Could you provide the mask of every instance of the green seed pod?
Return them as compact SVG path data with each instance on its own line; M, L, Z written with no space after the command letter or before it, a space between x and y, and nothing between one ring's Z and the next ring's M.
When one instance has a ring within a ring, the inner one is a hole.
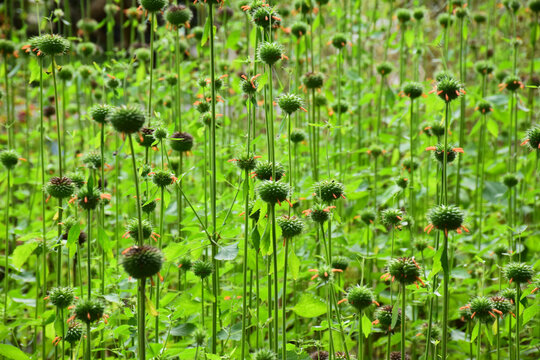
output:
M420 238L420 239L415 240L414 245L415 249L420 252L422 252L429 246L429 242L425 239L424 238Z
M192 28L192 34L193 34L195 39L199 42L200 42L204 34L204 30L201 26L197 26Z
M437 17L437 21L441 27L445 28L448 27L454 23L454 17L446 13L442 13Z
M282 58L283 54L283 46L275 42L263 42L258 46L257 51L257 58L264 63L269 66L273 65Z
M115 77L111 77L107 79L106 83L106 87L109 89L113 90L117 89L120 85L120 81Z
M302 80L307 89L318 89L322 87L324 82L324 76L322 73L316 72L309 72L304 75Z
M529 146L531 150L536 150L540 149L540 128L538 125L527 130L526 133L525 141L528 146Z
M148 62L150 59L150 50L147 48L139 48L134 51L134 53L135 57L142 62Z
M63 55L69 51L70 47L70 42L61 36L56 34L46 34L30 39L31 49L37 49L41 54L51 56L59 56Z
M129 233L130 237L135 240L138 240L139 236L139 223L137 218L135 218L128 221L126 228L127 233ZM153 231L153 227L149 220L143 218L142 223L143 239L147 240L151 236Z
M103 164L102 163L101 154L97 152L89 152L83 156L82 161L88 168L95 169L99 169L101 168Z
M0 56L4 57L5 58L9 56L14 54L15 50L15 46L12 41L4 39L0 39Z
M160 141L160 142L165 139L169 136L167 129L163 127L157 127L154 132L154 138Z
M77 189L79 189L83 187L86 181L83 174L79 172L71 172L73 173L69 173L68 176Z
M501 296L508 300L513 304L515 303L517 295L517 290L514 288L505 288L507 289L503 289L500 293L500 297Z
M349 304L355 308L358 312L362 312L365 309L373 304L375 300L373 293L371 289L365 286L355 285L357 286L351 287L348 291L347 296L347 300Z
M532 280L535 274L533 268L529 265L525 263L511 262L505 266L503 270L505 276L509 281L514 282L518 284L526 283Z
M287 199L290 190L288 184L283 182L267 180L262 180L259 184L257 188L257 192L262 200L267 203L273 206L277 203L281 203Z
M521 6L521 4L519 0L504 0L503 3L503 4L507 10L515 13L518 11Z
M332 268L344 271L348 268L350 261L351 260L346 257L342 256L337 256L332 259Z
M403 257L402 258L392 259L388 262L387 267L387 271L392 277L394 279L405 285L411 284L419 280L421 274L420 267L413 258Z
M412 15L410 10L403 8L396 10L396 16L399 22L403 24L404 23L406 23L410 21Z
M332 104L332 109L335 113L339 114L340 113L342 114L347 112L349 109L349 105L347 101L343 100L340 101L342 102L336 102Z
M255 79L250 80L246 79L242 79L241 82L240 87L242 91L242 93L248 96L253 96L257 91L258 87L258 83Z
M88 80L93 73L94 71L92 67L85 65L83 65L78 68L78 72L82 79L84 80Z
M382 77L384 77L388 75L394 70L394 66L389 62L382 62L381 64L377 65L376 70Z
M486 100L480 100L477 105L477 108L479 112L483 114L487 114L493 111L493 104L490 102Z
M445 230L450 231L459 229L463 224L465 215L461 209L453 205L439 205L432 208L427 214L427 218L432 225L436 228L440 230Z
M45 187L45 192L54 198L61 199L70 197L75 191L75 186L70 178L66 177L52 177L49 181Z
M299 219L295 216L290 217L286 215L284 215L276 220L282 231L282 236L286 239L290 239L301 234L304 228L304 223Z
M423 86L421 83L415 82L409 82L405 84L404 83L402 90L402 91L405 95L411 99L415 99L419 97L423 94Z
M373 224L376 218L376 215L374 211L370 209L366 209L368 210L364 210L360 215L360 218L365 224L369 226L369 225Z
M144 199L141 203L142 203L141 207L142 211L146 214L150 214L154 212L157 206L157 202L154 200L153 199L151 200Z
M461 19L462 19L468 16L468 10L466 8L460 7L455 10L455 14L456 18Z
M88 42L85 42L78 44L76 48L76 52L80 57L85 58L91 57L95 55L97 51L96 45L94 43Z
M438 121L434 121L429 124L424 129L429 136L435 136L438 138L442 137L444 135L445 129L443 125Z
M272 177L272 163L269 161L258 161L254 170L256 178L259 180L270 180ZM278 181L283 177L285 173L285 169L281 163L275 163L275 180Z
M441 327L437 324L432 324L430 337L431 337L430 341L441 341L442 335L442 331ZM427 323L422 326L422 330L424 337L428 337L428 331L429 327Z
M425 9L423 8L417 8L413 10L413 16L416 21L420 21L424 19L425 15Z
M502 244L497 244L494 249L493 252L499 259L508 254L510 254L509 253L506 246Z
M392 323L392 311L393 309L391 305L386 305L378 308L375 312L375 317L381 327L386 330L390 331ZM399 328L401 321L401 309L398 309L397 321L394 328Z
M109 115L109 120L113 127L117 132L128 134L132 134L138 132L143 126L146 120L144 113L141 109L137 107L127 106L116 107Z
M395 179L395 181L396 185L402 189L406 189L408 185L408 178L406 178L402 176L401 176Z
M321 182L315 183L313 189L315 196L319 198L322 202L330 204L335 201L341 197L345 198L344 191L345 190L343 184L339 183L334 180L322 180Z
M103 124L107 121L107 118L111 112L114 108L112 106L105 104L101 104L99 105L95 105L95 106L91 108L89 112L92 119L98 123Z
M140 131L140 136L136 138L136 141L142 146L148 148L152 146L152 145L155 141L156 140L154 136L154 130L153 128L143 127Z
M487 17L485 13L478 12L473 14L473 20L478 24L482 24L486 22L487 21Z
M402 161L402 165L405 170L410 173L411 173L411 169L413 170L417 170L419 166L419 164L417 160L414 160L410 158L407 158Z
M307 137L306 133L304 131L297 129L291 131L291 135L290 138L292 142L296 144L304 141Z
M188 256L184 256L180 258L178 268L183 271L187 271L191 270L193 264L191 258Z
M254 156L250 155L242 155L236 159L236 164L240 170L245 171L251 172L252 171L256 168L257 164L257 160Z
M279 27L281 20L278 13L273 9L269 7L259 7L252 12L252 21L258 26L266 30L270 29L270 27L275 28Z
M253 360L277 360L277 358L274 352L268 349L263 348L256 351L253 355Z
M71 305L74 299L74 293L72 288L68 287L57 287L50 290L49 294L49 298L52 304L58 308L64 309Z
M199 347L204 346L206 339L206 332L202 329L196 329L193 333L193 338L196 345L197 346Z
M83 334L83 331L81 327L78 323L76 323L69 326L64 337L65 341L71 344L78 342L81 338Z
M328 360L329 358L329 354L327 351L323 350L318 350L316 351L311 353L310 356L311 360ZM327 2L328 4L328 0L323 0Z
M484 61L479 61L475 63L475 71L479 74L483 76L491 74L496 69L491 61L483 60Z
M96 299L80 299L75 308L75 314L77 319L82 322L87 324L92 323L97 321L103 317L105 308L102 302Z
M174 176L171 172L164 170L156 170L152 178L153 183L157 186L161 188L164 188L174 183Z
M167 0L139 0L140 5L147 11L151 13L158 12L162 10L167 4Z
M505 174L503 178L503 182L506 187L509 188L515 187L519 182L518 177L514 174Z
M483 296L479 296L470 301L470 308L471 316L478 321L488 324L493 322L494 320L493 310L494 306L493 302L488 298Z
M298 110L302 107L302 99L298 96L296 94L288 93L289 94L284 94L280 96L277 100L278 104L282 111L283 111L290 116L290 115Z
M203 280L208 277L213 273L214 269L214 268L211 262L208 261L198 260L192 264L192 270L194 274L202 280Z
M301 21L298 21L291 26L291 32L296 38L300 38L305 35L307 34L308 25L305 23Z
M95 19L91 18L88 18L84 19L80 19L77 23L77 28L83 32L83 33L90 34L94 33L97 29L99 25Z
M501 315L505 315L511 312L512 310L512 303L507 299L501 296L495 296L490 298L491 301L493 305L493 309L497 310L498 311L503 314L498 314Z
M0 154L0 161L5 168L10 170L14 168L18 163L20 156L13 150L3 150Z
M179 27L183 26L191 21L193 14L190 9L183 5L171 5L165 13L165 17L168 22L173 25Z
M123 253L124 257L122 265L124 269L128 274L131 277L135 279L143 279L154 276L161 270L164 260L161 251L157 248L146 245L141 246L133 246Z
M194 139L192 135L186 132L174 132L169 139L170 147L175 151L181 152L185 152L190 151L193 147Z
M331 218L331 214L330 209L322 204L318 203L316 204L315 204L307 211L312 221L319 224L323 224Z
M503 84L503 85L508 91L513 92L517 90L521 87L523 87L520 77L516 75L509 75L504 79Z
M89 189L87 185L86 187L80 189L77 195L78 201L79 206L85 210L95 210L97 207L101 199L99 190L97 188Z
M74 70L72 66L68 65L65 65L61 67L62 68L58 71L58 75L59 79L65 82L72 80L74 72Z
M334 278L334 273L331 268L327 265L321 265L321 266L317 271L316 278L321 282L325 284L332 282Z
M331 40L332 44L336 49L340 50L344 48L346 46L347 42L347 36L343 33L338 33L334 35Z
M540 13L540 0L529 0L528 4L528 8L534 13Z
M446 76L437 82L436 88L437 94L441 99L448 103L458 98L463 92L462 86L460 82L454 78L449 76Z
M400 351L392 351L390 354L390 360L410 360L410 356L407 354L405 354L405 358L403 359Z
M445 162L444 161L444 144L438 143L435 148L434 153L434 158L441 163ZM451 163L452 162L456 159L457 155L457 151L455 151L453 145L449 144L446 149L447 149L447 153L446 158L447 163Z
M389 208L391 209L386 209L381 212L381 220L384 225L390 227L394 227L398 226L401 222L403 217L403 212L399 209Z

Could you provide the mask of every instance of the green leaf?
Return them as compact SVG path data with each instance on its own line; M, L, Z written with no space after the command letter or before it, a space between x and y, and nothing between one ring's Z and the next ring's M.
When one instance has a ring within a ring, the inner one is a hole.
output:
M298 278L299 272L300 262L293 249L289 255L288 259L289 265L289 270L293 280L297 280Z
M11 265L16 269L20 269L23 264L27 261L29 257L38 246L38 241L30 241L21 246L17 246L13 252Z
M366 337L367 339L370 334L372 329L372 323L368 317L364 314L362 317L361 322L362 320L362 331L364 335L365 339Z
M432 277L442 270L441 260L441 256L443 251L443 247L441 246L436 253L433 259L433 264L432 269L430 273L430 277Z
M524 310L523 312L522 321L523 321L522 325L524 325L537 315L540 307L539 305L532 305Z
M176 336L188 336L192 334L196 328L196 325L192 323L185 323L177 326L171 329L171 335Z
M327 306L324 300L321 298L312 294L304 293L301 297L297 304L291 309L299 316L309 318L317 317L325 314L327 310Z
M11 345L5 344L0 344L0 355L1 355L7 359L14 360L25 360L29 359L28 355L19 349Z
M486 124L487 128L487 129L491 135L495 138L499 137L498 136L498 126L496 122L496 121L491 118L490 117Z
M77 242L80 234L80 225L77 223L71 227L68 233L67 244L68 246L74 244Z
M253 248L258 251L260 248L260 234L256 225L252 230L251 237Z
M158 313L156 309L154 304L150 298L145 293L146 301L146 312L155 317L158 316Z
M225 246L221 247L218 253L213 257L217 260L234 260L238 254L239 251L238 246L238 242Z
M470 342L472 343L477 338L479 331L479 323L477 322L474 327L472 332Z
M398 303L397 299L393 306L392 311L392 317L391 328L394 329L397 323L399 313L397 305Z

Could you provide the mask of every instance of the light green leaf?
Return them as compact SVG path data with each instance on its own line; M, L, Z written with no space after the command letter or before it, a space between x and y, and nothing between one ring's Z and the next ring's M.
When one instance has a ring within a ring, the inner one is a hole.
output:
M158 313L156 309L154 304L150 298L145 294L146 300L146 312L155 317L158 316Z
M26 262L29 257L38 246L38 241L32 241L24 244L25 245L17 246L15 249L12 256L12 260L11 264L15 269L20 269L22 265Z
M238 254L239 251L238 246L238 242L225 246L221 247L218 253L213 257L217 260L234 260Z
M537 315L539 310L540 306L536 305L532 305L524 310L522 320L523 318L523 325L524 325Z
M364 314L363 315L361 320L362 322L362 331L364 335L365 339L366 338L370 335L372 327L372 323L368 317Z
M491 135L495 138L499 137L498 136L498 126L496 122L496 121L491 118L490 117L486 124L487 128L487 129Z
M14 360L25 360L29 359L28 355L19 349L11 345L5 344L0 344L0 355L1 355L7 359Z
M299 272L300 262L294 251L291 251L288 258L289 264L289 270L294 281L298 279Z
M321 298L312 294L304 293L301 297L297 304L292 309L296 314L302 317L311 318L319 316L325 314L327 310L327 306L324 300Z
M477 322L474 327L472 332L470 342L472 343L477 338L479 331L479 323Z

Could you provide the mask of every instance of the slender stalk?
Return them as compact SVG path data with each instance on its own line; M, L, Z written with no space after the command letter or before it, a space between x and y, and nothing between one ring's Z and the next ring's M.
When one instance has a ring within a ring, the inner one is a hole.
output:
M9 214L11 194L11 169L7 167L7 192L6 197L5 220L5 228L4 257L5 263L4 286L4 308L3 321L4 327L7 323L7 314L8 310L7 305L8 300L9 284L9 218Z
M520 285L517 281L516 284L516 299L515 303L516 307L516 320L515 341L515 358L516 360L520 360L520 311L521 293L521 289Z
M442 325L443 329L442 342L442 359L447 359L448 325L448 317L449 295L448 286L449 279L448 256L448 234L446 230L444 232L443 251L441 258L441 262L443 270L443 279L444 283L443 294L443 320ZM445 108L445 116L444 149L442 180L442 202L445 206L448 202L447 170L447 151L448 143L449 103L446 101Z
M480 360L481 358L481 337L482 323L479 321L478 323L479 327L477 339L477 360Z
M404 359L406 358L406 351L405 353L406 348L405 344L406 318L406 307L405 309L406 303L406 287L405 283L402 283L402 292L401 307L402 311L401 322L401 358Z
M357 353L358 357L359 360L363 360L364 359L363 348L363 339L364 341L363 334L362 314L362 312L359 312L358 317L358 349Z

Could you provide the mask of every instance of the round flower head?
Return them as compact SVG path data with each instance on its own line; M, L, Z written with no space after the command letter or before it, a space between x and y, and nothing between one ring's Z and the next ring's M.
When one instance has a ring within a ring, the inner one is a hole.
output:
M137 141L141 146L150 148L155 141L156 140L154 136L154 130L153 128L143 127L140 131L140 135L141 136L137 137Z
M258 350L254 353L253 354L253 360L277 360L277 358L274 352L271 350L263 348L263 349Z
M179 27L191 21L193 14L191 10L183 5L171 5L165 13L165 17L168 22L173 25Z
M253 156L249 154L246 154L241 156L236 159L228 160L231 161L235 161L239 169L243 171L251 171L255 169L257 165L257 159L258 157Z
M186 132L174 132L169 139L169 142L172 149L179 152L186 152L191 150L193 146L194 139L192 135Z
M527 130L525 140L522 144L523 145L527 144L532 150L539 150L540 148L540 128L538 125Z
M510 282L514 282L518 284L526 283L531 281L534 276L534 272L533 267L525 263L511 262L505 266L503 270L505 276Z
M307 15L312 9L312 2L308 0L297 0L294 5L295 9L305 15Z
M304 228L304 223L300 219L295 216L290 216L284 215L276 220L278 224L281 229L283 238L286 239L290 239L301 234Z
M147 245L141 246L133 246L127 249L122 253L124 257L122 264L124 269L129 276L135 279L142 279L154 276L161 270L164 260L161 251L157 248Z
M423 252L429 246L429 242L424 238L420 238L416 240L415 240L414 244L413 244L416 250L420 252Z
M518 11L521 6L521 4L519 0L504 0L503 3L503 4L507 10L514 12L514 13Z
M443 125L438 121L433 121L425 127L424 128L425 131L428 136L435 136L439 138L443 136L445 131L444 125Z
M51 196L58 199L69 198L75 191L75 186L70 178L64 177L52 177L45 187L46 192Z
M396 12L396 16L399 22L402 23L407 23L411 18L411 12L407 9L401 8L403 9L398 9Z
M338 33L334 35L331 40L332 44L336 49L340 50L346 46L347 42L347 38L345 34L342 33Z
M78 68L78 72L82 79L86 80L90 78L90 77L93 73L94 72L92 67L85 65L83 65Z
M146 48L139 48L134 51L134 52L136 59L142 62L148 62L150 58L150 50Z
M322 107L327 105L327 100L326 96L322 94L317 93L315 94L314 105L317 107Z
M336 102L332 104L332 110L336 113L342 113L340 114L346 113L349 109L349 104L344 100L339 101L341 102Z
M441 340L442 330L438 324L432 324L430 337L431 337L430 341L439 341ZM429 324L424 324L422 327L422 332L425 337L429 336L428 335Z
M313 188L314 192L314 195L325 203L330 204L336 200L341 197L345 198L344 191L344 185L334 180L323 180L314 184Z
M386 209L381 212L381 219L382 223L386 226L393 227L399 226L403 218L403 214L402 211L398 209L390 208L391 209Z
M188 256L184 256L180 258L178 268L183 271L187 271L191 270L193 263L190 257Z
M512 304L514 304L516 300L517 294L517 290L514 288L505 288L507 289L503 289L500 293L500 297L501 296L508 300Z
M378 73L383 77L388 75L394 70L394 66L389 62L382 62L381 64L377 65L376 69L377 73Z
M372 156L375 158L376 158L385 153L386 151L381 147L377 145L372 145L367 152Z
M58 308L64 309L71 305L74 299L74 293L72 288L68 287L57 287L50 290L49 294L49 298L52 304Z
M409 82L405 84L404 83L402 90L403 94L404 94L412 100L417 98L421 96L423 92L423 87L421 83L415 82Z
M528 8L534 13L540 13L540 0L529 0L528 4Z
M143 199L142 203L141 201L142 210L145 214L149 214L153 213L157 206L157 204L155 200L151 199L152 200Z
M115 130L121 133L130 134L137 132L142 128L145 122L146 118L143 112L140 108L136 107L128 106L122 106L114 109L109 115L109 120Z
M278 99L278 104L281 109L287 114L290 115L298 110L302 107L302 100L298 95L290 93L286 94L282 94Z
M376 218L376 214L373 210L369 209L368 210L364 210L360 215L360 219L367 225L369 226L369 225L373 224Z
M174 175L170 172L165 170L156 170L153 175L152 180L155 185L161 188L164 188L174 183L175 179Z
M483 60L484 61L479 61L475 63L475 69L477 73L483 76L493 73L494 69L494 66L492 62Z
M151 12L156 12L160 11L166 6L167 2L166 0L139 0L140 5L147 11L153 13Z
M208 261L198 260L192 264L192 270L194 274L202 280L208 277L213 273L214 269L212 263Z
M375 312L375 319L374 324L378 324L384 329L391 332L392 319L392 315L393 309L391 305L386 305L378 308ZM399 327L401 323L401 309L398 309L397 321L395 325L395 329Z
M503 178L503 182L506 187L509 188L515 187L518 183L519 181L516 175L514 174L505 174Z
M508 254L510 254L509 253L506 246L502 244L497 244L494 249L493 252L499 259Z
M493 302L488 298L483 296L479 296L470 301L469 307L470 305L471 318L486 324L492 323L495 317L493 310L494 306Z
M205 113L210 111L211 102L206 101L202 100L204 101L198 101L195 105L196 110L200 113Z
M410 358L408 354L405 354L405 358L403 359L400 351L392 351L390 354L390 360L410 360Z
M242 93L248 96L253 96L257 91L258 87L258 83L255 79L259 76L255 76L250 79L248 79L245 75L241 75L242 78L240 86Z
M299 143L305 140L307 137L306 133L303 131L298 129L291 131L291 135L290 138L293 143Z
M266 30L273 28L279 27L281 23L281 19L278 13L273 9L269 7L258 7L252 14L252 20L256 25L261 27Z
M32 49L37 49L39 55L40 53L44 55L55 56L59 56L64 54L68 52L70 47L69 41L61 36L56 34L45 34L31 39L30 44Z
M337 256L332 259L332 267L333 269L337 269L343 271L344 271L348 268L350 260L346 257L342 256Z
M308 271L312 272L316 272L316 274L311 277L311 281L317 279L324 284L332 282L334 278L334 272L339 271L337 272L341 272L341 270L336 270L327 265L320 265L322 266L318 269L311 269Z
M115 77L111 77L107 79L106 86L107 88L112 90L117 89L120 85L120 81Z
M432 91L436 91L437 95L443 100L448 103L456 99L461 95L465 93L460 82L456 79L450 76L444 76L439 80L437 81L436 88Z
M491 302L492 302L494 311L502 317L503 316L511 312L512 310L512 304L509 299L507 299L501 296L495 296L490 298Z
M387 267L386 266L388 278L392 277L392 281L396 280L402 284L406 285L414 283L418 281L423 283L420 277L421 273L420 271L420 267L413 258L403 257L402 258L392 259L388 262Z
M264 63L269 66L273 65L282 58L283 54L283 46L275 42L263 42L258 46L257 51L257 58Z
M473 20L478 24L482 24L486 22L487 21L487 17L485 13L478 12L473 14Z
M102 165L101 155L97 152L89 152L83 156L82 161L88 168L95 169L99 169L101 168L103 164Z
M442 13L437 17L437 21L441 27L445 28L454 23L454 17L446 13Z
M87 324L92 323L97 321L103 317L105 308L102 302L96 299L83 299L78 301L75 308L75 315L78 320Z
M422 21L425 16L425 10L422 8L417 8L413 10L413 16L416 21Z
M288 184L278 181L264 180L259 184L257 188L257 192L261 199L265 202L271 205L279 204L284 201L286 201L290 190Z
M467 9L463 7L460 7L455 10L455 14L456 18L461 19L462 19L468 16L468 11Z
M5 58L8 56L13 55L15 51L15 46L12 41L4 39L0 39L0 56L4 57Z
M434 151L433 155L435 159L441 163L445 162L444 161L444 144L439 143L435 146L432 146L425 149L429 151ZM458 152L463 152L463 148L456 148L449 144L448 145L446 149L446 162L449 163L453 162L456 158Z
M18 163L20 156L13 150L3 150L0 154L0 161L5 168L10 170L14 168Z
M375 302L374 296L372 290L364 286L357 285L352 287L348 290L347 296L347 300L349 304L355 308L359 312L361 312Z
M69 81L72 80L74 72L74 71L73 67L69 65L65 65L58 71L58 75L59 79L65 82L65 81Z
M401 188L402 189L406 189L408 185L408 178L401 176L397 178L396 178L395 182L397 186Z
M302 80L307 89L318 89L322 87L323 86L324 78L323 74L318 72L309 72L304 75Z
M95 55L97 51L97 49L94 43L88 42L84 42L77 45L76 50L77 54L81 56L82 57L91 57Z
M506 88L507 90L512 92L524 87L519 76L515 75L510 75L506 77L505 77L502 84L499 85L501 89L502 89Z
M425 229L429 231L434 227L439 230L444 231L460 230L460 228L463 228L463 224L465 215L461 209L453 205L437 205L430 210L427 215L427 219L430 221L430 225Z
M96 105L90 109L90 115L92 119L98 123L104 124L107 120L107 118L113 109L113 107L109 105L105 104L99 104L101 105Z
M91 18L85 18L79 20L76 25L79 30L86 34L90 34L96 31L99 25L95 19Z
M483 114L487 114L493 111L493 104L490 102L486 100L480 100L477 105L477 109L479 112Z
M129 236L133 239L137 240L139 237L139 223L137 218L136 218L129 220L126 226L126 231ZM153 229L152 225L149 220L143 218L142 223L142 237L143 239L147 239L151 237L152 235Z
M156 139L160 141L161 141L167 138L169 134L166 128L160 126L156 128L153 134L155 138Z
M327 351L323 350L318 350L310 354L310 359L313 360L328 360L329 358L329 354ZM325 0L327 1L329 0Z
M77 192L78 204L85 210L95 210L100 202L101 198L99 190L96 188L90 188L86 187L80 189L78 193Z
M81 327L78 323L76 323L69 326L65 334L64 339L67 343L73 344L79 341L83 335L83 331Z
M291 32L295 37L299 38L307 34L307 30L308 26L307 24L301 21L294 23L291 27Z
M193 333L193 338L196 345L200 347L203 346L204 346L206 339L206 332L202 329L197 328Z
M329 220L331 216L330 208L323 205L324 204L316 203L310 209L303 211L303 213L309 216L314 223L322 224Z
M407 158L402 161L402 165L405 170L410 173L412 168L412 170L417 170L419 166L419 164L417 160L409 158Z
M255 175L258 180L271 180L272 176L272 162L268 161L258 161L254 171ZM275 163L275 180L279 181L283 177L285 173L285 169L281 163Z

